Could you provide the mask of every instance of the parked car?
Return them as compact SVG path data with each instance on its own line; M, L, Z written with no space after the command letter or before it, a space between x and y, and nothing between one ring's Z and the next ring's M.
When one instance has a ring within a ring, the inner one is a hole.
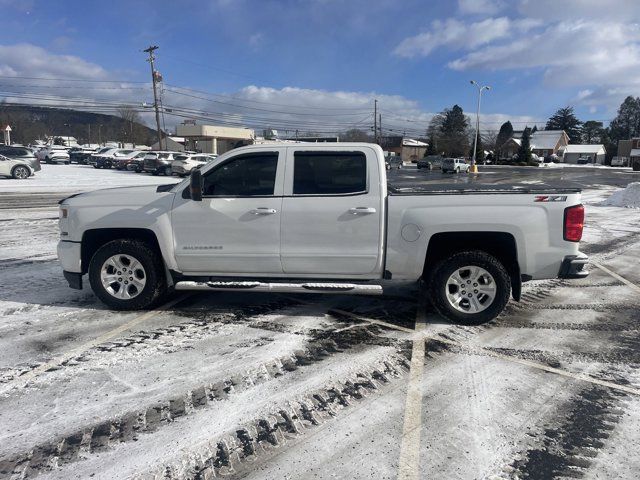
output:
M611 162L611 167L624 167L628 166L628 157L620 156L613 156Z
M96 152L96 148L88 147L79 146L75 147L72 147L69 151L70 162L85 165L88 163L89 156Z
M157 186L111 188L72 196L60 202L58 255L64 276L72 288L82 288L83 275L88 274L92 291L111 308L120 310L149 308L161 301L170 290L335 293L381 295L389 285L424 281L430 302L439 313L455 323L478 324L497 317L512 296L519 301L522 281L556 278L586 278L588 258L578 250L585 218L579 189L542 186L479 185L465 184L458 188L418 184L413 187L388 185L382 148L359 143L325 144L276 143L236 148L192 173L189 182ZM484 208L469 208L480 203Z
M590 157L579 157L576 162L577 164L582 165L589 164L593 163L593 162Z
M138 160L142 161L147 152L134 150L127 154L115 156L113 166L118 170L134 170L128 167L133 164Z
M28 161L17 158L10 158L0 154L0 176L11 177L17 179L26 179L33 175L34 171Z
M0 154L11 159L19 160L27 162L28 164L34 172L40 171L41 169L40 161L36 157L32 149L28 147L20 146L12 145L14 146L4 145L0 145Z
M113 151L117 150L117 148L111 147L103 147L88 156L87 163L90 165L94 166L94 168L100 168L96 166L98 157L102 155L107 154Z
M171 165L173 175L174 174L183 177L189 175L194 168L200 168L209 162L216 159L218 155L208 154L182 154L176 155Z
M417 169L423 169L432 170L433 166L431 162L425 157L417 159Z
M44 162L48 164L59 164L61 163L67 165L70 163L70 159L68 151L66 147L58 145L49 145L44 147L37 152L36 156L40 162Z
M178 152L166 151L151 151L146 153L143 164L143 170L154 175L164 174L162 175L172 176L172 162L177 156L182 154Z
M135 152L135 150L129 149L121 149L112 149L96 156L96 163L95 168L104 168L109 169L113 167L118 158L126 156Z
M449 172L455 173L468 172L470 167L464 159L458 158L447 158L442 161L441 169L443 174Z

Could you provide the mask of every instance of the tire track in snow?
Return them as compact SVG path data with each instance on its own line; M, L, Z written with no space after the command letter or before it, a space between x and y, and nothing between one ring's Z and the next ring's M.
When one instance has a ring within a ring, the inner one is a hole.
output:
M352 378L335 381L341 386L328 387L323 391L309 395L308 402L300 403L297 412L292 412L291 419L318 425L325 413L332 417L339 406L345 407L349 405L349 399L359 399L365 396L367 391L377 389L375 382L388 380L389 375L397 375L400 370L407 368L408 342L379 336L381 330L374 325L347 330L337 331L317 330L305 348L263 364L245 374L233 376L213 384L205 383L182 394L173 396L160 403L142 410L131 411L115 418L99 422L58 438L54 441L39 445L26 452L8 459L0 460L0 475L14 476L29 478L46 471L90 456L118 443L135 441L140 434L152 433L183 416L192 414L199 409L227 399L233 395L275 378L289 374L301 367L321 362L334 353L347 351L367 345L396 347L397 354L378 360L379 366L370 371L362 372ZM253 430L249 427L237 438L243 449L256 437L260 442L263 436L257 436L257 426ZM215 463L225 466L221 456ZM229 458L233 457L232 448L228 448ZM262 419L257 423L264 426L266 420Z

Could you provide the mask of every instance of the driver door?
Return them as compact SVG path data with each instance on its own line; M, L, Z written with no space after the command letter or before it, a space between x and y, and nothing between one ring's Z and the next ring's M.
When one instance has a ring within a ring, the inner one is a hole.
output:
M284 165L285 149L276 149L267 152L243 153L224 160L203 172L203 201L196 201L177 195L172 213L172 223L174 238L174 250L178 267L184 274L197 274L231 276L238 274L272 275L283 273L280 257L280 226L284 177Z

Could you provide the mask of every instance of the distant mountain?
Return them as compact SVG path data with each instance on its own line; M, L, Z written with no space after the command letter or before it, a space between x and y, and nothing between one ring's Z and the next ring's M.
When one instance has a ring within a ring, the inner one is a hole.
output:
M12 143L29 144L36 140L55 135L75 137L80 144L111 141L151 145L157 141L157 131L135 121L126 120L118 116L94 113L84 111L36 106L17 106L0 103L0 126L10 125L12 129L11 136ZM133 116L137 116L134 111Z

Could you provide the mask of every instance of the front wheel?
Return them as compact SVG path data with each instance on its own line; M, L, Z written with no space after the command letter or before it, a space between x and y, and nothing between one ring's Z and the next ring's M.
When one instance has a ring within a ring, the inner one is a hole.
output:
M499 315L505 307L509 300L511 292L510 275L500 261L493 256L483 251L464 251L455 254L436 265L427 281L432 304L439 314L455 323L475 325L490 321Z
M166 284L162 262L159 256L145 243L140 241L123 239L109 242L100 248L92 257L89 267L89 279L92 290L106 305L115 310L139 310L154 306L161 298L166 290Z
M14 179L27 179L31 174L30 170L26 167L24 166L15 166L12 171L11 174Z

